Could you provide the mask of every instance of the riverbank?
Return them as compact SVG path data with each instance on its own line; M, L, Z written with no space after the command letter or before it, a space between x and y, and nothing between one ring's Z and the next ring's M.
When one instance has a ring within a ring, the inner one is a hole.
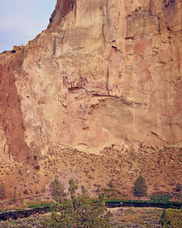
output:
M150 228L148 227L157 228L162 228L162 224L160 223L161 219L164 214L164 212L169 215L173 212L173 217L174 219L176 214L179 218L179 212L180 214L180 219L182 216L182 210L176 209L168 209L149 207L117 207L113 208L108 208L108 209L111 213L111 223L113 224L113 228ZM41 213L40 214L36 213L27 218L19 218L16 220L0 221L0 228L23 228L21 227L28 228L49 228L50 226L51 217L51 213L46 213L45 208L43 211L43 208L39 208ZM182 228L179 226L175 226L172 228ZM27 210L31 212L32 209Z
M123 207L125 208L119 207L121 208L109 208L109 209L111 213L111 221L113 225L114 228L146 228L150 227L155 228L160 228L162 227L159 223L161 217L163 213L163 209L159 208L145 208L127 207ZM19 228L19 227L30 228L34 227L35 228L49 228L48 222L50 222L51 218L50 212L46 214L37 215L35 214L27 218L7 221L1 221L0 224L0 228L10 228L14 227Z
M156 202L146 201L136 201L132 200L128 201L120 200L114 199L116 200L106 200L106 205L108 209L115 208L122 208L129 207L134 208L132 207L139 208L152 208L169 209L167 208L176 209L181 209L182 207L182 203L180 202L157 203ZM11 219L15 220L19 218L26 218L32 215L43 214L47 213L51 211L51 206L52 204L44 206L42 205L33 205L28 208L21 210L11 210L3 212L0 213L0 221L5 221Z
M126 201L122 200L118 200L116 199L117 200L106 201L106 204L107 208L124 207L148 207L161 208L168 209L166 208L177 209L181 209L182 207L182 202L170 202L172 201L166 202L159 202L147 201L131 200Z

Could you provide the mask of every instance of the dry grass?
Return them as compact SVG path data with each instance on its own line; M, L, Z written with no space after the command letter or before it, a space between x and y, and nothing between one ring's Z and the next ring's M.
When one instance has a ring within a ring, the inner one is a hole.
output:
M160 227L159 221L163 212L163 209L155 208L137 208L131 207L133 208L117 208L111 209L112 217L113 221L115 225L114 227L149 227L147 228L151 227L155 228L156 227Z
M67 190L68 188L68 182L71 177L75 179L80 185L84 185L88 190L92 196L96 196L102 188L107 188L111 179L115 190L116 189L119 191L122 198L133 198L133 184L139 174L142 174L146 180L149 188L149 193L156 191L173 191L174 187L169 183L173 183L179 182L182 175L182 171L180 168L182 160L182 154L180 150L172 148L162 150L146 148L144 152L140 150L134 151L133 149L122 151L115 151L111 148L107 148L98 155L85 153L74 149L62 149L58 147L53 149L51 153L46 156L39 159L38 164L40 166L30 166L24 163L13 163L5 164L0 166L0 182L4 182L7 198L15 199L34 196L40 193L41 196L37 196L40 198L46 199L50 197L50 185L54 178L58 177ZM28 195L23 194L26 188L28 192ZM14 189L16 186L16 195ZM163 158L161 162L161 157Z

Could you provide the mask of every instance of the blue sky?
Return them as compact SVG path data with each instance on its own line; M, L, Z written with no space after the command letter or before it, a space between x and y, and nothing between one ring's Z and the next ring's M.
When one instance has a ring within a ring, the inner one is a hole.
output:
M38 34L47 27L48 23L49 23L49 19L55 7L57 0L0 0L0 52L7 50L11 50L15 44L16 46L21 45L26 45L28 41L33 39Z

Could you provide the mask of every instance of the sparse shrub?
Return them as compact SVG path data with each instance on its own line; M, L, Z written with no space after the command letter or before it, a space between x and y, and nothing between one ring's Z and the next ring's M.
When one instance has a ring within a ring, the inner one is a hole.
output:
M28 190L26 188L23 193L27 195L29 194Z
M45 223L42 218L36 215L34 216L32 216L28 218L19 219L14 221L0 221L0 227L7 228L30 228L34 227L35 228L40 228L47 227L49 226L44 226Z
M135 183L134 184L134 195L138 197L142 197L147 195L147 186L144 178L142 178L144 177L140 175L137 179Z
M175 191L178 192L180 192L182 188L181 184L179 183L177 183L175 187Z
M175 181L174 183L173 181L169 183L170 186L174 186L175 185Z
M39 170L40 169L40 165L36 165L33 167L37 170Z
M43 187L41 190L41 193L45 193L46 191L45 187L44 189Z
M33 157L35 161L37 160L38 156L36 155L33 156Z
M114 187L113 184L112 180L110 180L108 186L108 187L113 188Z

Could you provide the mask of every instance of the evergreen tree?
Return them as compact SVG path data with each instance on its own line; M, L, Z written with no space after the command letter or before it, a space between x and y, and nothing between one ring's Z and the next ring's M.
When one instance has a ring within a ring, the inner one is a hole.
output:
M89 196L86 189L82 185L81 189L82 191L80 195L76 195L76 190L78 189L78 185L76 183L73 179L70 179L69 184L69 186L70 200L64 197L61 201L59 200L57 201L57 205L52 209L52 222L51 227L61 227L82 228L80 227L87 228L107 228L111 227L110 220L110 213L108 212L104 202L104 195L100 195L98 202L94 203ZM55 199L59 199L59 197L58 197L54 198ZM57 210L59 213L58 215L56 212ZM60 184L57 185L60 186ZM58 192L60 191L55 191Z
M52 194L53 198L56 202L61 203L64 199L64 198L66 195L64 191L64 187L56 177L52 183Z
M5 197L5 190L4 183L1 183L0 186L0 199L6 198Z
M134 184L134 195L138 197L141 197L146 196L147 192L147 186L144 178L142 178L144 177L140 175L137 179L135 183Z
M181 184L179 183L177 183L175 187L175 191L178 192L180 192L182 188Z

